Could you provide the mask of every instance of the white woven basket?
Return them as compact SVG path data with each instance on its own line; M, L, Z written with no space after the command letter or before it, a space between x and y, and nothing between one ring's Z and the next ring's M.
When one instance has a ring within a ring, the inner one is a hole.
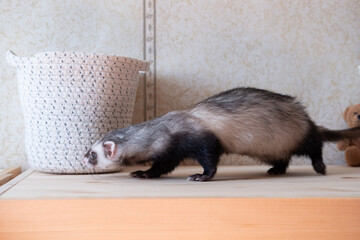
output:
M10 64L17 67L17 73L20 97L25 120L26 130L25 142L27 155L30 167L39 171L55 173L93 173L94 171L82 163L82 157L93 143L111 130L128 126L131 122L134 104L139 77L139 71L148 71L150 63L132 58L74 52L49 52L37 54L33 57L18 57L10 51L7 51L7 59ZM118 165L112 168L95 171L97 172L108 172L121 170Z

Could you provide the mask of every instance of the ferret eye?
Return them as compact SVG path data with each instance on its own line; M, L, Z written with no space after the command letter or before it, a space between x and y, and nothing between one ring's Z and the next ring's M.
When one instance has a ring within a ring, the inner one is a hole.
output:
M96 159L97 156L95 152L91 152L91 159Z
M358 115L358 112L354 112L354 115Z

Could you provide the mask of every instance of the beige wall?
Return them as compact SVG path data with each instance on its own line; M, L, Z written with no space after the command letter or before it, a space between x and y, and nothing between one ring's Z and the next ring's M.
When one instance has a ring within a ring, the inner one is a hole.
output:
M158 0L157 7L157 114L163 114L173 109L184 108L199 100L219 91L238 86L255 86L297 96L308 108L309 113L316 123L332 128L342 128L347 126L342 119L342 112L348 104L360 102L360 76L356 67L360 62L360 1L338 1L334 0L304 1L281 0L225 1L198 0L194 1L174 1ZM328 144L325 148L324 154L325 162L333 164L344 164L344 156L336 148L335 144ZM308 159L298 159L295 163L309 163Z
M197 101L223 90L239 86L253 86L272 90L297 96L308 108L308 112L317 123L332 128L342 128L346 126L341 117L342 111L347 105L360 102L360 76L357 70L360 60L360 1L340 0L297 1L291 0L219 1L209 0L184 1L180 0L156 0L156 114L160 115L172 110L186 108ZM144 53L143 8L143 0L115 1L49 1L0 1L0 168L14 165L25 162L23 119L20 108L14 69L8 67L5 61L5 50L12 49L21 57L48 50L72 50L114 54L142 58ZM324 153L326 163L335 164L343 164L343 154L337 151L335 145L326 145ZM140 84L134 115L134 122L144 121L144 113L143 84ZM304 159L297 159L295 163L310 163ZM240 162L228 158L227 162ZM248 159L241 159L240 163L248 162Z
M23 117L20 109L15 70L6 63L5 56L6 50L11 49L19 56L30 56L39 52L55 50L83 51L128 56L143 59L143 2L130 0L115 1L103 0L99 1L81 0L74 1L52 0L18 1L12 0L0 1L0 135L0 169L17 164L26 165L26 156L24 150L24 136ZM135 121L142 121L143 101L138 97Z

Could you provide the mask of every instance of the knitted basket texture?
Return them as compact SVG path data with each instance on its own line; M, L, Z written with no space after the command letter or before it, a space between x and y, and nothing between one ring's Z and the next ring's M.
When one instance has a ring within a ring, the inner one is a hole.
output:
M111 172L120 170L120 166L115 165L107 169L91 169L82 162L83 156L92 144L113 129L122 128L131 124L133 110L139 78L139 71L149 71L150 62L143 61L127 57L83 53L79 52L47 52L38 54L33 57L19 57L10 51L7 51L7 61L17 68L18 85L21 103L25 121L25 137L26 153L30 167L39 171L53 173L86 173Z

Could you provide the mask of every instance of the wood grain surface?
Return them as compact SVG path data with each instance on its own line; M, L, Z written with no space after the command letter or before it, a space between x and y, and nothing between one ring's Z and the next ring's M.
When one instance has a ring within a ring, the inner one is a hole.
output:
M35 172L28 173L25 179L19 182L13 187L0 195L0 199L66 199L89 198L167 198L175 197L180 198L190 197L195 198L201 197L212 198L240 198L322 198L353 197L360 198L360 168L352 168L341 166L328 166L328 175L324 176L315 173L311 166L291 166L286 175L280 176L268 176L266 173L268 166L220 166L214 180L209 182L196 182L186 181L187 177L192 174L202 172L202 167L179 167L172 174L156 179L134 179L129 176L129 172L140 168L127 168L121 172L109 174L79 175L58 175Z
M52 239L159 239L274 239L359 239L360 233L360 199L262 199L207 198L203 199L195 198L180 199L176 198L162 199L93 199L81 200L77 199L67 200L2 200L0 206L1 217L0 221L0 239L14 239L18 240L27 239L47 240Z
M90 175L54 175L28 171L20 175L21 180L12 182L0 196L0 239L32 239L42 240L61 239L158 239L293 239L360 239L360 169L335 166L328 167L328 176L320 176L314 173L310 166L292 166L287 175L279 177L270 177L265 174L266 167L221 167L214 181L202 183L185 181L186 176L202 169L197 167L181 167L168 176L153 180L143 180L130 178L127 170L118 173Z

